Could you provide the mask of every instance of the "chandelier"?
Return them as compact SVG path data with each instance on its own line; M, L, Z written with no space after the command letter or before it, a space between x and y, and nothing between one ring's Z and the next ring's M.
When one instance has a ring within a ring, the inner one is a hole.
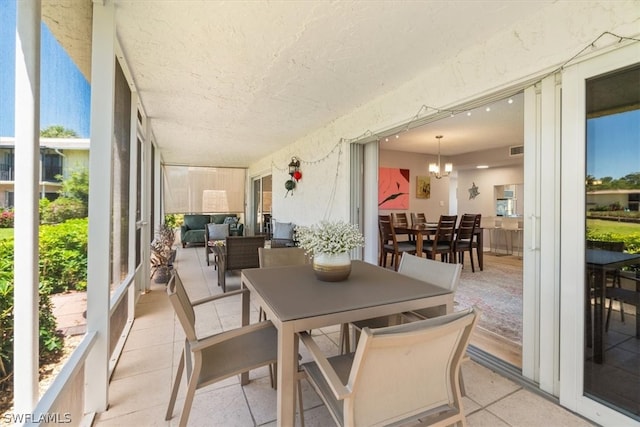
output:
M441 179L444 176L448 176L452 171L452 163L446 163L444 166L444 173L442 173L441 162L440 147L441 139L444 137L441 135L437 135L436 138L438 141L438 159L437 163L429 163L429 174L437 179Z

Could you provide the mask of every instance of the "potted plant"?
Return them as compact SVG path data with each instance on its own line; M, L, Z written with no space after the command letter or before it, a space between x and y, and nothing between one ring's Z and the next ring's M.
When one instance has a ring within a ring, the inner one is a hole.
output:
M313 255L313 269L319 279L325 281L339 281L347 279L351 270L351 260L349 254L351 250L364 244L364 238L357 225L352 224L342 221L322 221L318 224L310 226L296 226L296 238L299 246L305 249L307 253Z
M166 223L164 223L159 226L154 239L151 243L151 255L152 275L157 274L155 279L157 283L164 283L168 282L172 265L176 255L176 250L174 249L175 235L175 229L170 226Z

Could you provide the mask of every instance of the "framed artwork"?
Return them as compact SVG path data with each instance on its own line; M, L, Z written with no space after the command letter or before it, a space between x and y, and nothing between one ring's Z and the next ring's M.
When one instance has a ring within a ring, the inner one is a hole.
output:
M416 198L423 199L430 199L430 176L416 176Z
M379 168L379 180L378 207L381 209L409 209L409 189L410 173L409 169L391 168Z

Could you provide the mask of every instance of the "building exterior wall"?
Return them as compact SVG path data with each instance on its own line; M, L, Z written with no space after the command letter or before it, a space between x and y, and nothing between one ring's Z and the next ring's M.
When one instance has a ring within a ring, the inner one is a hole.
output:
M77 139L68 144L69 140L59 140L47 138L41 142L42 149L51 155L58 155L62 156L62 175L65 179L69 177L71 173L77 170L87 169L89 161L89 139ZM15 171L10 171L7 169L5 174L0 176L0 208L7 208L12 207L12 195L14 191L14 187ZM40 197L43 198L47 197L51 198L55 196L61 187L60 183L46 180L40 183L39 188ZM0 162L6 163L6 154L14 152L14 143L13 138L3 138L0 142Z

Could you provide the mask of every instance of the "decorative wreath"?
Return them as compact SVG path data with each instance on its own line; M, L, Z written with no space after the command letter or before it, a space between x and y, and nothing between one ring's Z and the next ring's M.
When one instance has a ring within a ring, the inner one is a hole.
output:
M287 191L287 193L285 195L286 198L290 191L291 192L293 196L293 189L295 188L296 184L294 180L292 179L285 181L285 188Z

